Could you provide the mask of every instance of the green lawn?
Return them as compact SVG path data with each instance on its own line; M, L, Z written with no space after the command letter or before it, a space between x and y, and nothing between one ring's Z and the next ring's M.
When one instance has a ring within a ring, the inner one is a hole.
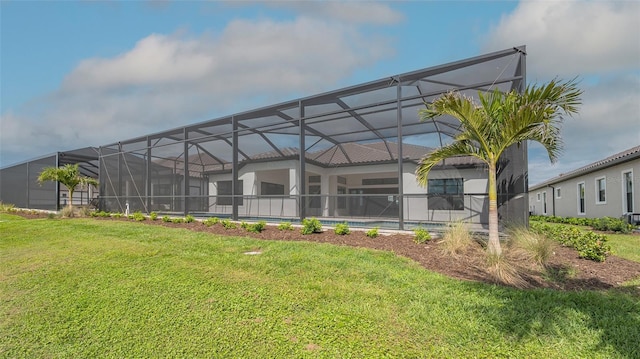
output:
M524 358L640 358L640 297L620 291L594 292L559 292L548 290L520 290L455 280L426 271L413 262L385 252L301 242L273 242L242 238L231 238L137 223L86 219L60 220L27 220L0 213L0 358L83 357L87 358L162 357L271 358L450 358L464 357L485 358L501 357ZM263 254L246 256L245 252L258 250Z

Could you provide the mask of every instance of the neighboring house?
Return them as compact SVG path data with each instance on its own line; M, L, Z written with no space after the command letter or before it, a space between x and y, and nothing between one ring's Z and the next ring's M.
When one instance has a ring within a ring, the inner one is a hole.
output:
M638 188L640 184L640 145L629 149L583 167L543 182L529 188L529 205L531 214L570 217L600 218L607 216L617 218L640 212L640 196Z

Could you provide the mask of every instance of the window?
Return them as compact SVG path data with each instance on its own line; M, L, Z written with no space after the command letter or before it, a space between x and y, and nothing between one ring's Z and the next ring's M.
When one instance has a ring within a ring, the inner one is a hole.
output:
M261 182L261 195L284 195L284 186L283 184L279 184L266 182Z
M429 209L434 210L464 210L464 182L462 178L452 178L450 179L432 179L428 180L429 205Z
M362 185L387 185L398 184L399 182L397 177L392 177L394 178L380 178L362 179Z
M217 193L217 205L232 205L232 181L216 181ZM243 181L239 179L238 186L236 193L241 196L238 199L238 205L243 205L243 197L242 199L243 191Z
M538 202L541 201L541 193L537 193L537 200Z
M547 192L543 192L542 194L543 198L543 214L547 215L547 203L546 198L547 196Z
M606 179L604 177L596 179L596 203L600 204L605 203L606 203Z
M346 177L341 176L337 176L337 183L340 184L346 185L347 184L347 180Z
M319 185L311 185L307 188L309 188L308 194L310 195L309 198L309 208L320 208L321 198L320 193L321 195L321 186Z
M622 179L623 201L623 211L626 213L633 213L633 173L630 169L630 171L622 173Z
M586 183L582 182L577 184L577 188L578 192L577 196L578 200L578 214L585 214L585 184Z
M559 199L561 198L561 188L556 188L555 193L556 191L556 198Z
M337 208L340 209L346 209L347 198L343 195L346 195L347 191L346 187L340 186L338 186L337 191L338 196L337 201Z
M313 175L315 176L309 176L309 183L321 183L321 176L317 175Z

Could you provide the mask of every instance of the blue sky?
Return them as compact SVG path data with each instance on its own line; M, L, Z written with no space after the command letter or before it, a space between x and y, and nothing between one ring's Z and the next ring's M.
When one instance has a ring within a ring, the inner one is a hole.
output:
M580 115L566 121L564 128L565 152L559 162L552 166L539 146L530 146L530 184L535 183L640 144L640 3L633 1L607 2L583 1L506 2L472 1L436 2L216 2L194 1L98 2L51 1L30 2L0 1L0 167L60 150L97 146L270 104L524 44L527 48L528 83L542 83L552 79L579 76L584 93Z

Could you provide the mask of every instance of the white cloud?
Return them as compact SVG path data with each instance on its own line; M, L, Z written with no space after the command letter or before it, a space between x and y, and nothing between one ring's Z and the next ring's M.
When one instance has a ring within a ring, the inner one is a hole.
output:
M493 28L484 48L495 50L506 47L527 44L527 70L535 76L543 77L584 75L609 71L637 69L640 62L640 2L626 1L522 1L513 13L503 16L499 24Z
M530 83L545 82L555 77L566 78L577 76L582 80L580 86L584 91L580 113L575 119L566 119L562 134L566 149L557 164L551 165L544 151L536 145L531 145L529 169L530 184L534 184L585 165L640 144L640 32L640 3L632 1L522 1L512 13L506 14L487 36L484 50L494 50L515 45L527 44L527 78Z
M235 111L248 110L254 107L334 88L354 71L372 64L390 53L388 42L381 37L353 26L303 17L281 23L266 19L258 21L236 20L229 23L221 33L196 35L181 32L172 35L152 34L138 41L134 47L113 58L94 58L83 60L67 75L58 91L28 104L17 113L2 113L2 149L3 165L14 155L20 153L20 158L42 154L42 149L51 148L48 152L91 145L100 145L177 127ZM24 146L35 142L39 146Z
M386 4L378 2L352 1L271 1L264 3L269 6L280 8L289 8L300 14L310 17L328 18L347 23L356 24L376 24L381 25L398 23L404 19L403 14L391 8Z

